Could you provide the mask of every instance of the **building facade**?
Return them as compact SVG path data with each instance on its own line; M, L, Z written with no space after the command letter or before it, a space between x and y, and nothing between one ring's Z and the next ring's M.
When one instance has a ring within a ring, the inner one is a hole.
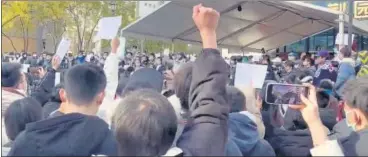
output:
M320 50L327 50L333 52L335 45L336 36L338 32L337 28L330 29L294 43L279 48L279 52L286 52L291 53L291 52L295 53L308 52L314 53ZM364 21L368 23L368 5L367 1L357 1L354 5L354 14L355 12L354 18L358 20ZM346 6L347 6L346 2L332 1L320 1L316 2L310 1L305 1L305 2L335 10L346 10ZM357 51L368 50L368 36L361 35L356 33L353 43ZM345 29L345 33L347 33L347 29Z

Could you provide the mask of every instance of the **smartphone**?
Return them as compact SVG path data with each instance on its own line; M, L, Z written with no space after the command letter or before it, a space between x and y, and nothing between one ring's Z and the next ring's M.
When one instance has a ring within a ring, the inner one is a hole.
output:
M293 84L286 84L272 83L268 85L266 89L266 103L271 104L277 105L286 104L297 105L302 104L300 96L302 94L307 97L309 93L309 88L305 86Z

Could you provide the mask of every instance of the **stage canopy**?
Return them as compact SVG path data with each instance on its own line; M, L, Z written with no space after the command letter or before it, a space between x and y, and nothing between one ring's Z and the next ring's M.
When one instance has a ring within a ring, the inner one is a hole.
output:
M129 36L139 38L155 39L173 42L178 41L183 41L187 43L201 43L201 39L197 30L192 20L192 7L197 4L201 3L205 6L214 8L220 12L221 16L217 32L218 44L222 47L246 51L257 52L263 48L267 51L295 42L317 33L334 27L338 27L337 21L339 12L334 11L327 8L321 7L306 3L295 1L266 1L214 0L201 2L197 0L182 0L167 2L151 14L141 18L123 29L123 36ZM356 31L361 31L361 29L353 29Z

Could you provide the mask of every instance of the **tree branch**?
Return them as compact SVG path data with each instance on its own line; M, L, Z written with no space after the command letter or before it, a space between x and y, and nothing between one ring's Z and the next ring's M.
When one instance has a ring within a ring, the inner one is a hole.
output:
M1 32L3 36L7 38L10 42L12 46L16 53L17 52L18 52L11 38L8 36L3 32Z
M4 22L1 26L2 27L3 27L10 22L19 16L20 15L17 15L8 20Z

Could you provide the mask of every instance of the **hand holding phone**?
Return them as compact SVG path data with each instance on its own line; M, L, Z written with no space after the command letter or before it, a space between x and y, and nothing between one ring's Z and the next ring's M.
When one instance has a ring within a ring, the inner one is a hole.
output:
M269 104L282 105L280 104L298 105L302 104L301 97L299 96L304 95L306 98L309 92L309 88L306 86L302 85L290 84L286 84L272 83L268 85L266 89L266 102Z

